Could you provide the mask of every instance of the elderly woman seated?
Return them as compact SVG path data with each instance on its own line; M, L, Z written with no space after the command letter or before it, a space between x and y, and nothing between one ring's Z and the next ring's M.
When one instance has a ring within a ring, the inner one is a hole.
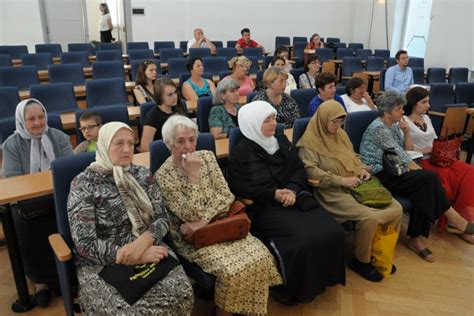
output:
M105 125L100 129L95 161L72 181L67 205L72 238L75 245L75 259L79 284L79 294L82 308L87 315L103 314L112 315L123 314L190 315L193 303L193 295L192 288L181 266L174 267L171 271L155 284L137 301L130 306L113 286L106 282L98 274L107 266L115 264L133 266L156 262L159 270L160 264L167 256L176 256L163 241L163 237L168 233L169 221L164 201L157 183L152 174L145 167L133 165L132 161L133 157L134 140L132 128L120 122L112 122Z
M202 77L204 70L203 62L201 58L197 57L190 59L187 63L187 69L190 73L191 77L183 83L182 88L182 94L184 98L188 101L196 101L199 97L210 96L215 96L216 88L212 80L207 79Z
M414 87L407 92L406 96L407 100L407 104L404 108L405 114L405 119L408 125L413 142L413 149L420 152L424 155L421 162L424 169L431 170L437 174L445 190L449 200L462 217L469 221L474 221L474 192L473 188L474 180L474 166L458 160L448 166L442 167L430 163L430 158L433 146L433 142L437 136L427 112L430 106L429 101L429 91L422 87ZM460 234L448 227L449 232L457 233L466 241L474 244L474 234ZM444 231L447 219L443 216L438 223L438 230Z
M49 170L51 161L57 158L74 154L67 135L56 129L48 127L47 114L45 109L41 102L35 99L28 99L20 102L17 106L15 115L16 123L16 132L3 142L3 175L7 178ZM35 284L36 291L35 302L37 306L46 307L52 295L48 285L57 283L57 276L53 253L48 241L48 236L57 231L53 200L51 195L46 197L19 202L17 206L18 212L12 213L26 274Z
M292 74L288 72L289 71L285 69L285 60L283 57L279 56L275 56L271 62L269 67L278 67L285 71L287 73L288 77L286 81L285 93L289 95L291 94L291 90L297 89L297 86L296 81Z
M248 96L255 89L255 85L252 79L247 75L252 63L247 57L243 56L239 56L237 57L233 57L229 62L229 66L232 70L232 74L224 78L224 80L229 79L233 79L239 83L239 87L238 91L240 96Z
M377 110L376 106L373 101L366 89L365 81L357 77L353 77L347 82L345 90L346 94L342 95L341 97L344 102L346 108L348 113L362 111L366 111Z
M253 101L261 100L269 103L277 110L276 119L278 123L282 123L285 128L292 128L295 120L300 117L299 107L295 100L285 93L285 90L287 86L287 81L288 75L285 70L279 67L271 67L265 71L263 75L263 82L266 89L258 92Z
M400 227L400 222L402 215L402 206L393 198L391 204L383 208L376 208L367 206L360 203L350 194L343 189L345 188L352 189L370 179L370 168L362 163L358 156L353 150L353 146L347 134L340 128L347 114L338 102L331 100L323 103L312 117L304 134L298 143L300 157L305 165L309 178L319 181L319 186L313 189L313 193L319 203L335 217L337 221L341 223L350 220L356 220L355 251L350 267L365 278L371 281L380 281L384 278L371 263L371 257L372 239L379 225L393 225L397 232Z
M377 106L380 116L372 122L364 133L360 148L360 152L363 162L372 168L372 173L380 180L382 184L394 194L409 198L414 206L410 215L407 234L411 237L408 244L409 248L415 252L423 259L430 262L436 260L426 245L422 237L428 238L432 223L444 214L450 226L461 234L474 234L474 225L462 218L450 204L449 200L436 174L428 170L424 170L412 160L406 150L413 149L413 142L407 122L403 118L403 107L406 103L405 97L397 92L387 92L378 99ZM387 163L382 163L387 150L394 152L397 157L394 168L398 172L389 172Z
M237 114L241 106L238 103L240 97L238 91L239 85L237 81L231 79L219 81L216 94L213 100L214 105L211 109L208 120L210 131L216 140L217 139L226 138L230 129L238 126Z
M281 279L271 254L259 240L249 234L243 239L210 245L196 250L192 242L196 230L207 225L211 219L221 212L228 210L234 199L219 168L214 153L207 151L195 151L198 134L198 129L196 124L188 118L177 115L171 117L165 124L163 128L164 141L172 153L155 175L159 182L168 206L172 220L170 232L179 253L190 261L197 263L205 272L216 275L215 300L218 315L245 314L266 314L268 297L269 287L280 284Z
M252 220L251 230L254 235L265 243L278 260L280 271L285 281L284 285L272 289L272 293L279 302L290 305L310 302L328 286L345 283L344 243L344 232L341 227L326 211L320 208L307 190L307 174L295 148L283 134L275 135L277 111L265 101L255 101L242 108L239 112L239 125L244 137L231 152L228 171L231 190L240 197L251 199L255 202L248 209L248 213Z

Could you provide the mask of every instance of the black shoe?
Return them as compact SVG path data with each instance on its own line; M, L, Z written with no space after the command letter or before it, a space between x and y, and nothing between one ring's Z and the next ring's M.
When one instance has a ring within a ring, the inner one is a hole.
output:
M379 282L384 278L376 269L373 265L369 263L365 263L361 262L354 257L351 261L349 265L349 268L357 273L366 279L373 282Z
M281 291L278 289L271 288L270 291L270 296L274 299L281 304L288 306L293 306L298 304L297 300L293 297L286 295Z
M50 289L43 289L35 293L35 301L37 306L39 307L46 308L49 304L51 300L51 294L52 294Z
M392 275L396 273L397 269L395 265L393 263L392 266L391 273L390 274Z

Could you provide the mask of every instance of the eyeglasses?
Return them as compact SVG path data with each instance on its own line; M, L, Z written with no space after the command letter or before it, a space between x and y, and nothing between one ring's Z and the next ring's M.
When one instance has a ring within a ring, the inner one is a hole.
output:
M144 60L143 63L144 65L155 64L155 62L151 60Z
M340 125L344 124L345 119L343 118L337 118L330 121L334 124Z
M79 130L82 132L89 131L99 126L98 124L94 125L89 125L80 127Z

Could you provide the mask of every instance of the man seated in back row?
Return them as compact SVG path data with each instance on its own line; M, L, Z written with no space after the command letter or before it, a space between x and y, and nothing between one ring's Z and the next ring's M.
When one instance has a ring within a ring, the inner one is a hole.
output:
M204 36L203 31L201 28L196 28L194 31L194 38L187 42L187 47L188 53L190 48L208 48L211 50L211 54L216 54L216 47L208 38Z
M409 60L408 56L407 51L403 50L399 50L396 54L395 58L397 64L387 69L385 76L385 91L395 91L403 94L407 92L409 88L414 82L413 73L412 69L408 65Z
M236 48L238 53L240 54L242 53L244 48L252 48L256 47L257 48L261 48L263 52L264 51L264 47L255 41L250 38L250 32L249 28L245 28L241 30L241 32L242 38L239 39L236 44L235 48Z

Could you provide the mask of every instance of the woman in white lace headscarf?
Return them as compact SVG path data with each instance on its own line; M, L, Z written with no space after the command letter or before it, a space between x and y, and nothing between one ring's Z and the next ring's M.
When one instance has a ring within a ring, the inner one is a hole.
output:
M74 154L68 136L58 129L48 127L47 113L41 102L35 99L28 99L20 102L17 106L15 115L16 131L3 142L3 177L12 177L49 170L52 161L56 158ZM48 236L57 231L52 196L46 196L39 198L21 202L14 208L12 213L16 229L22 257L25 267L26 275L36 284L36 305L44 308L48 305L51 295L48 284L57 282L56 269L53 254L48 242Z

